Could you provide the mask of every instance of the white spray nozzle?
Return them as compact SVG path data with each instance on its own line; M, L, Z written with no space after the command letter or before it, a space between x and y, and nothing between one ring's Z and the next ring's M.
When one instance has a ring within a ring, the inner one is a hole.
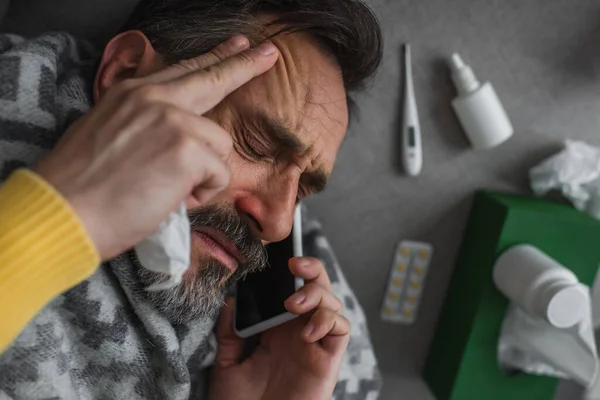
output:
M465 64L461 57L458 53L453 53L449 61L450 68L452 73L452 77L459 94L466 94L477 90L480 86L480 84L469 65Z
M453 72L455 72L465 67L465 64L461 57L458 53L453 53L450 60L450 66Z

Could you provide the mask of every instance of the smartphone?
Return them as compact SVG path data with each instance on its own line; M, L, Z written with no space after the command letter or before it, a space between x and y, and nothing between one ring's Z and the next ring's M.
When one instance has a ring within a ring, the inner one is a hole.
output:
M298 316L288 312L284 306L284 301L304 285L304 279L295 277L289 270L288 263L290 258L302 256L302 240L301 209L299 204L294 211L294 220L292 232L287 238L280 242L272 243L267 245L268 265L264 270L248 275L245 279L238 282L236 287L234 329L238 336L246 338L286 322Z

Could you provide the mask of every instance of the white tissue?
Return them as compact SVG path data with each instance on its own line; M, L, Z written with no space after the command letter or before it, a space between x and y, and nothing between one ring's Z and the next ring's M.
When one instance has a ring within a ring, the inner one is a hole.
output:
M149 270L170 275L170 278L166 281L149 286L146 290L155 291L172 288L180 283L183 275L190 265L191 231L186 206L182 202L177 210L171 213L166 221L160 224L159 229L153 234L135 246L135 251L138 259L143 267Z
M531 186L536 195L543 195L552 190L557 189L574 204L576 208L589 214L596 218L600 219L600 149L579 141L566 141L564 150L533 168L530 173Z
M585 318L576 325L570 328L562 329L554 327L544 320L531 316L512 302L503 322L498 347L498 358L501 366L505 369L514 369L537 375L543 375L574 380L585 387L589 387L595 383L598 375L598 359L592 324L591 310L588 306Z

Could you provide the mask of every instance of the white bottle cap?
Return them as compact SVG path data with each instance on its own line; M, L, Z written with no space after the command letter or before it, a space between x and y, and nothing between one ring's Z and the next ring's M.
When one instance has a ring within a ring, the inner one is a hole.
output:
M581 285L562 282L557 282L546 289L539 299L538 306L543 307L544 309L547 321L552 325L558 328L569 328L575 325L585 318L585 315L589 308L588 304L589 300L588 296Z

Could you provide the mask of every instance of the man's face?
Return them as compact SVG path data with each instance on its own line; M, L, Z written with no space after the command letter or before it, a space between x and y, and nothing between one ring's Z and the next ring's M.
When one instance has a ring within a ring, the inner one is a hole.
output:
M248 272L261 268L265 262L264 244L284 240L291 231L294 208L298 200L322 190L332 170L338 149L347 130L348 114L345 92L341 74L336 64L314 41L304 34L279 35L272 40L280 52L279 60L271 70L240 88L206 115L232 134L234 141L234 149L227 161L231 171L231 184L212 204L200 206L191 198L187 200L192 228L191 264L180 287L170 291L159 292L151 295L151 300L175 322L186 322L199 313L205 314L215 310L222 302L223 288ZM149 284L161 278L148 271L140 270L140 276L144 284Z

